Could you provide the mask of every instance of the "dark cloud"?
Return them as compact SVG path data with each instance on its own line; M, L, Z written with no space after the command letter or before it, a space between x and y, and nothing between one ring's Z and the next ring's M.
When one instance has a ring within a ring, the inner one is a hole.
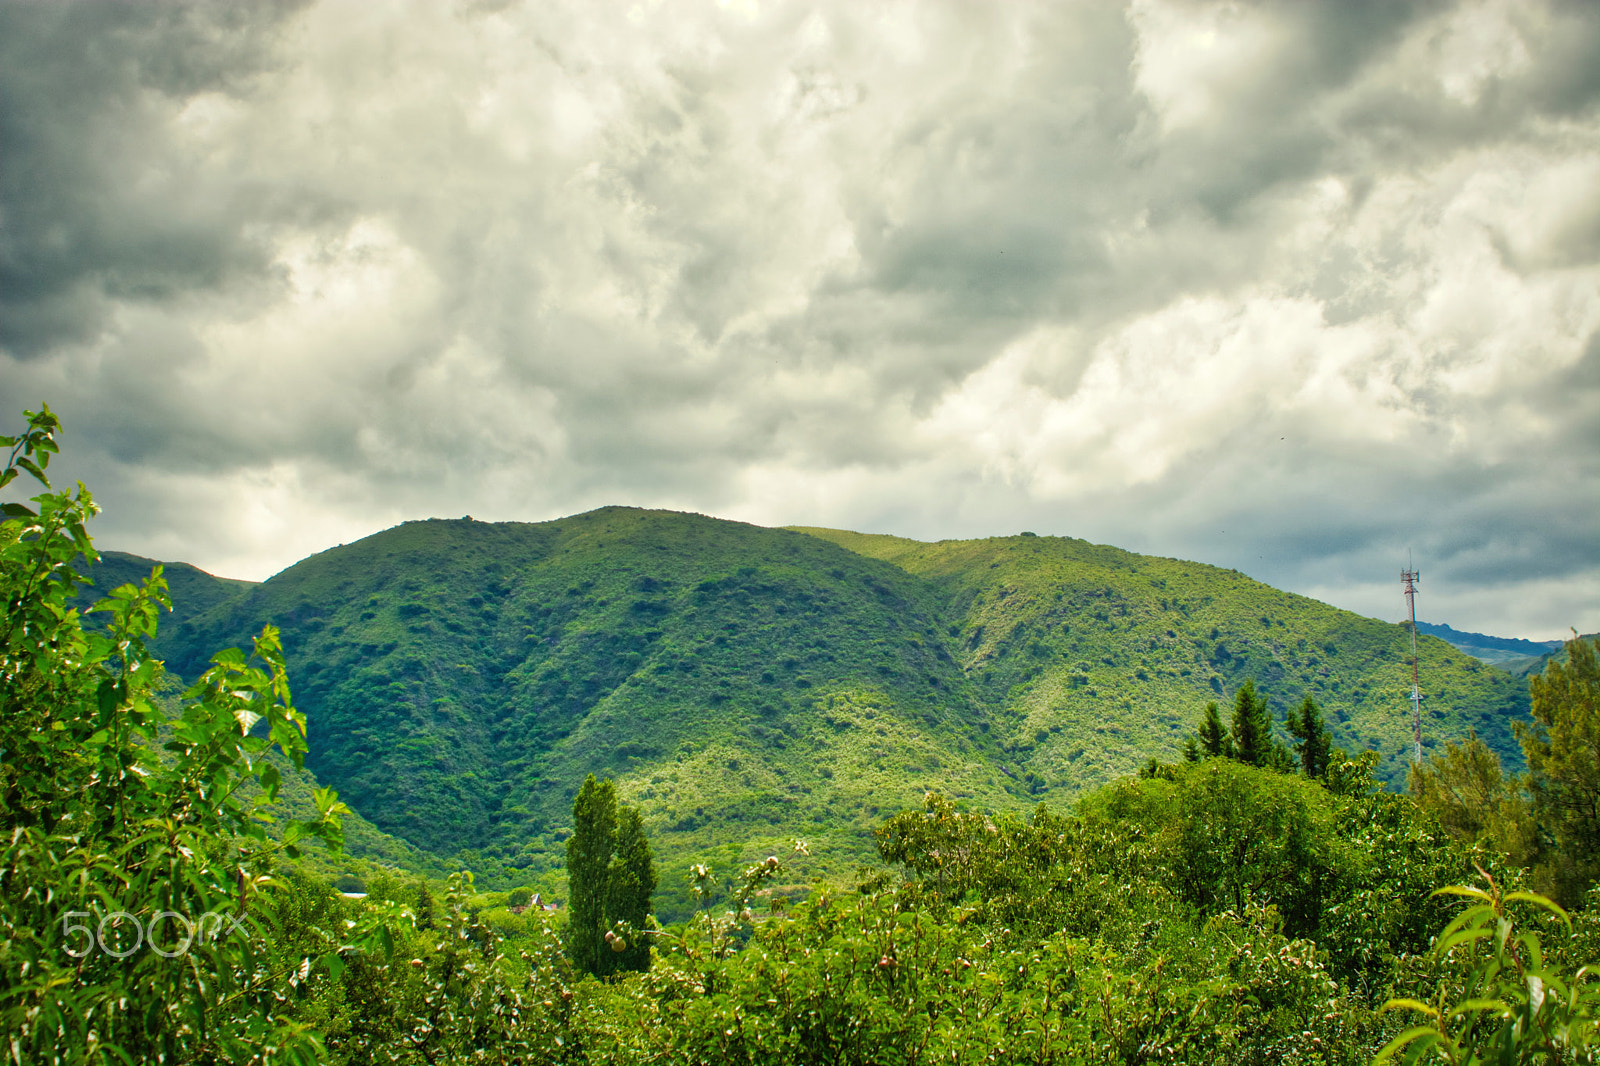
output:
M151 148L166 140L168 123L181 101L207 91L242 96L273 64L272 41L289 5L19 4L0 5L0 187L0 346L16 357L38 356L65 342L93 338L118 300L159 301L222 285L238 273L260 273L268 262L268 250L239 229L237 203L250 189L212 186L184 160Z

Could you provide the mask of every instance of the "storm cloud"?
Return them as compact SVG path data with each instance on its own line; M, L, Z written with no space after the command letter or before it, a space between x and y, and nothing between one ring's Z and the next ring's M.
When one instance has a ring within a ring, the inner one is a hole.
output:
M0 392L10 417L44 399L67 423L63 476L83 478L102 500L101 544L258 579L312 552L416 516L543 520L610 503L678 508L768 524L828 525L932 539L1034 530L1215 563L1370 615L1400 617L1398 573L1409 557L1423 572L1421 614L1462 628L1532 638L1600 628L1600 8L1578 3L781 4L725 3L0 4Z

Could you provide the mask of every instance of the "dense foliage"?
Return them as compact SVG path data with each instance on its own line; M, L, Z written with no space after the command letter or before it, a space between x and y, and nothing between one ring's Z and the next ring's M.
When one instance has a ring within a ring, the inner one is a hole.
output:
M276 841L268 836L259 805L275 798L280 771L262 756L274 746L298 767L305 755L304 720L291 704L282 654L270 627L255 640L255 665L237 650L220 653L181 698L180 713L169 719L159 698L162 666L145 651L167 592L159 570L141 587L122 586L96 608L110 617L103 631L85 633L68 601L80 584L79 559L95 557L84 525L96 508L81 484L76 493L46 491L27 504L6 503L0 533L0 833L0 1030L8 1036L3 1052L19 1064L89 1061L316 1061L316 1035L290 1011L282 992L302 961L277 950L261 895L276 856L311 835L337 842L340 805L330 791L317 796L317 817L285 825ZM0 486L26 472L43 485L58 423L45 407L19 437L0 439L11 451ZM241 800L241 785L255 782L255 802Z
M1575 639L1566 643L1567 663L1551 662L1543 674L1530 679L1532 724L1518 723L1518 735L1526 754L1533 820L1548 833L1546 866L1555 893L1571 901L1600 878L1600 657L1596 643Z
M1528 768L1526 775L1506 774L1496 753L1472 734L1463 743L1449 743L1410 773L1410 789L1419 804L1461 839L1480 841L1530 869L1536 886L1568 906L1580 905L1588 888L1600 878L1600 659L1596 642L1576 637L1565 644L1562 658L1552 658L1543 674L1530 679L1532 721L1515 723Z

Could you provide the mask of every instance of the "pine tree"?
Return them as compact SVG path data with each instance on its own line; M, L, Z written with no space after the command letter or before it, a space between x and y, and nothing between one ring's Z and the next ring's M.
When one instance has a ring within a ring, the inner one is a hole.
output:
M426 884L421 882L418 889L418 899L416 913L416 927L420 930L430 930L436 928L436 904Z
M1234 757L1243 762L1257 766L1268 766L1274 763L1274 739L1271 732L1272 721L1266 698L1257 693L1252 679L1246 680L1236 693L1231 732Z
M610 882L617 835L617 815L614 785L609 779L599 783L591 773L578 792L573 808L574 832L567 842L568 908L569 923L568 951L579 969L601 976L615 968L604 938L608 925L605 912L610 895Z
M1218 704L1214 701L1207 704L1202 722L1199 728L1199 742L1204 755L1212 757L1231 757L1233 753L1232 741L1221 723Z
M1286 724L1289 733L1299 741L1295 748L1299 756L1301 767L1306 776L1314 778L1321 777L1326 770L1331 750L1331 736L1325 727L1320 711L1314 699L1307 695L1298 709L1289 711Z

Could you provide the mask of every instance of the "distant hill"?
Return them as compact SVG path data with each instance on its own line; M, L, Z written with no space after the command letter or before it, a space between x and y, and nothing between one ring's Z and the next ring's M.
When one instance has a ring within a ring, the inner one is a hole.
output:
M883 558L927 580L965 620L967 669L1005 693L1001 703L1025 718L1021 733L1045 745L1033 760L1056 768L1074 789L1126 771L1141 753L1171 751L1193 727L1192 709L1212 698L1223 704L1250 677L1269 694L1277 718L1309 694L1324 707L1338 743L1349 749L1373 748L1385 756L1379 774L1402 784L1410 751L1409 635L1405 626L1383 623L1266 586L1239 573L1190 562L1140 555L1068 538L1024 536L931 544L823 530L810 531L860 552ZM1526 710L1526 694L1502 675L1426 636L1419 645L1430 719L1424 723L1425 749L1471 725L1512 765L1520 765L1520 752L1505 723ZM1039 736L1040 728L1057 735L1089 726L1096 738L1076 760ZM1083 771L1076 766L1094 747L1108 755Z
M1418 631L1444 640L1458 649L1483 661L1496 663L1533 657L1542 657L1561 648L1563 642L1556 640L1539 642L1517 638L1504 638L1457 630L1447 625L1417 622Z
M173 605L172 613L162 620L152 651L165 656L195 640L194 617L246 594L259 583L214 576L187 563L161 563ZM373 864L394 866L439 877L448 872L434 856L379 830L358 812L344 820L345 856L336 862L324 855L318 844L311 845L306 861L312 867L334 873L350 870L365 871ZM122 552L103 551L99 562L86 571L93 584L80 590L76 600L81 611L109 594L124 584L139 584L149 577L156 561ZM279 803L286 817L307 818L314 816L315 808L312 792L319 784L313 773L296 771L288 761L274 753L271 757L283 775ZM89 615L87 620L92 627L101 616ZM189 677L197 672L191 663ZM206 653L220 651L221 644Z
M1458 649L1483 661L1491 663L1518 678L1541 672L1551 660L1565 662L1564 640L1534 641L1516 638L1503 638L1456 630L1448 626L1418 622L1418 632L1440 637ZM1583 634L1581 639L1592 640L1595 634Z
M586 772L617 777L623 797L641 808L663 864L663 912L687 910L680 874L688 861L711 861L722 874L799 836L816 844L799 874L847 870L872 854L869 827L935 788L992 809L1058 803L1134 769L1150 756L1175 760L1209 699L1225 704L1247 677L1266 691L1278 720L1307 694L1320 701L1340 745L1378 750L1385 779L1403 780L1410 738L1408 630L1274 589L1227 570L1059 538L1024 536L932 543L819 529L772 529L675 512L607 508L545 524L415 521L311 557L264 582L211 584L185 573L204 609L181 614L157 646L175 670L192 677L216 648L243 643L267 620L282 627L298 705L310 718L311 767L378 827L438 856L470 862L492 880L540 883L559 869L573 794ZM1523 684L1427 635L1421 642L1428 747L1476 730L1515 768L1521 759L1507 723L1527 712Z
M193 620L220 604L238 598L257 586L256 582L216 577L188 563L178 562L158 563L154 560L118 551L102 551L100 561L85 572L94 584L79 591L76 604L84 610L122 585L140 583L150 576L154 566L161 564L173 605L172 614L161 621L157 644L158 652L189 640L194 635Z

